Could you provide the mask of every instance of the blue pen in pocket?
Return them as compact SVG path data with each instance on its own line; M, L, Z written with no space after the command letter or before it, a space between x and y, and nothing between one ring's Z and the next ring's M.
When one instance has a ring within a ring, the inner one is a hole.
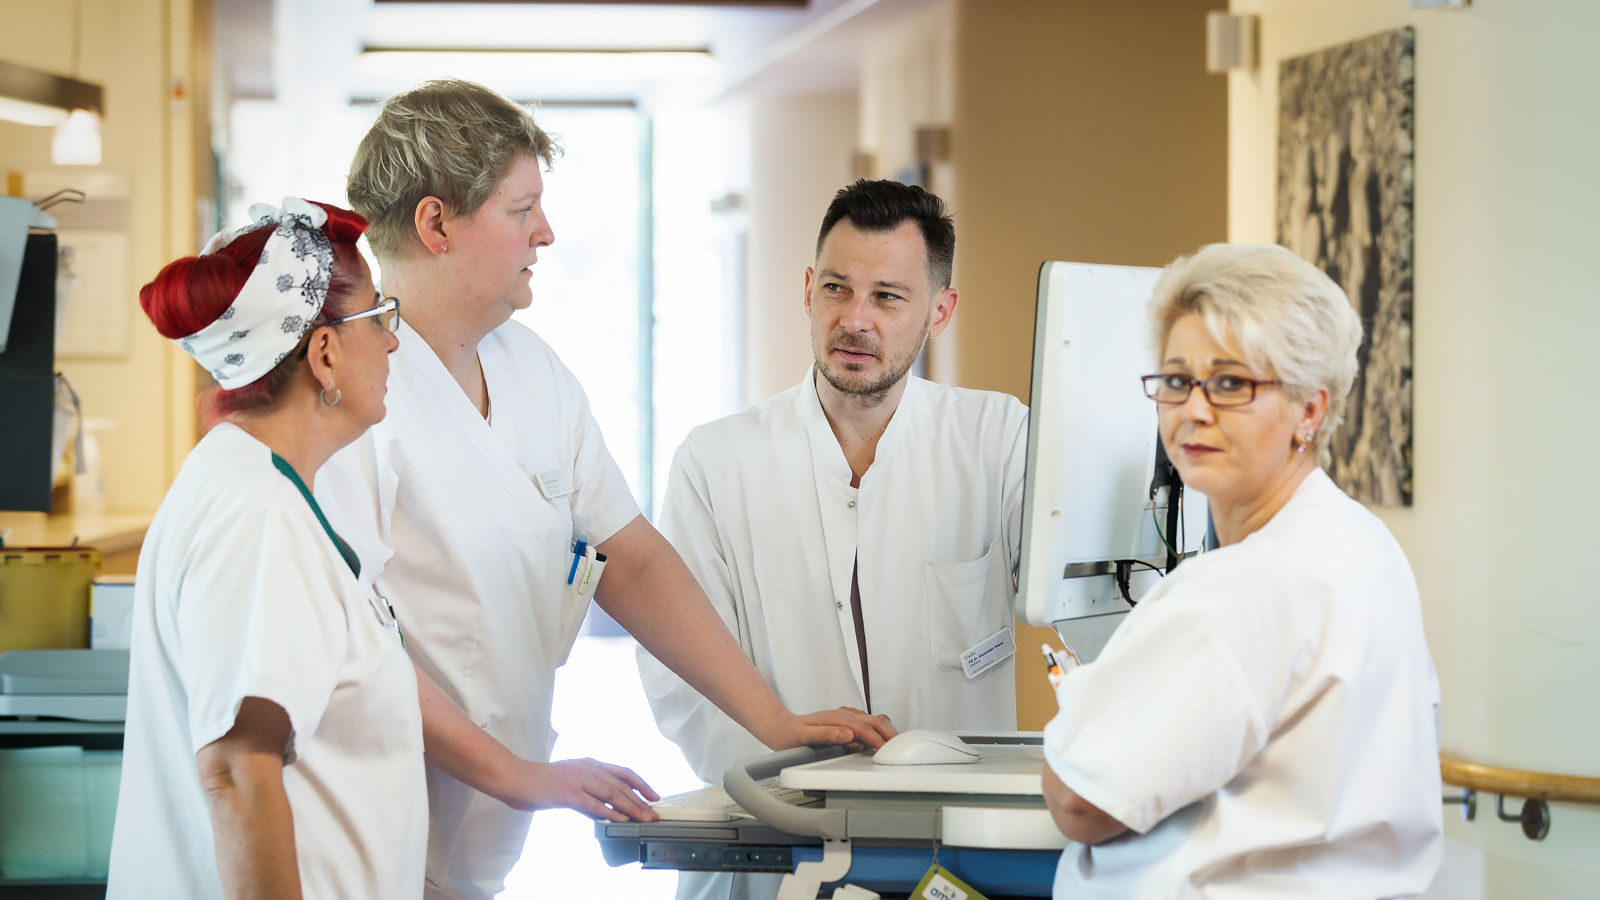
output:
M585 554L587 547L586 536L580 536L573 545L573 558L568 577L566 581L569 585L573 584L577 573L578 567Z

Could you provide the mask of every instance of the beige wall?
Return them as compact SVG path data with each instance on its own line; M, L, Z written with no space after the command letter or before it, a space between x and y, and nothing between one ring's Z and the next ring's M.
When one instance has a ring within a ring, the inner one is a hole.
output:
M857 127L857 99L853 95L763 98L757 102L751 116L750 198L745 325L744 403L749 404L798 384L812 360L803 302L804 269L813 261L816 233L832 194L849 181Z
M1585 568L1598 538L1580 462L1595 443L1597 401L1581 388L1600 318L1588 265L1595 252L1600 179L1594 160L1600 136L1595 93L1600 71L1592 37L1600 31L1600 5L1586 0L1479 0L1460 11L1415 11L1399 0L1234 0L1233 10L1260 13L1262 52L1259 72L1231 76L1229 238L1272 241L1277 64L1285 58L1407 24L1416 27L1414 506L1378 511L1406 549L1418 577L1431 647L1443 686L1443 747L1478 762L1600 777L1599 610ZM1491 796L1473 824L1446 816L1456 858L1437 897L1593 897L1600 864L1600 810L1555 803L1552 831L1543 843L1525 840L1516 825L1496 821Z
M954 60L954 0L937 0L868 40L862 56L859 148L873 156L875 177L892 177L918 164L914 137L918 127L949 125L953 114Z
M934 0L925 7L868 40L862 59L859 149L872 159L870 177L891 179L926 162L923 186L942 197L956 216L960 241L960 201L955 192L953 165L949 159L926 161L919 159L915 138L918 128L949 128L954 118L955 40L955 0ZM943 336L929 341L926 358L929 378L956 384L955 336L961 330L962 309L958 299L957 316ZM954 272L954 286L961 289L961 272Z
M104 85L107 109L102 129L104 170L126 174L129 187L128 268L124 301L130 305L128 352L111 358L58 358L57 363L82 397L86 416L113 420L116 427L99 435L104 462L107 505L112 509L154 508L162 497L178 463L193 443L193 365L152 330L137 307L137 288L177 253L195 251L195 105L191 99L173 100L170 87L180 79L186 93L193 90L194 0L81 0L81 27L77 23L73 3L40 3L35 0L0 0L0 60ZM0 172L71 171L50 165L50 129L0 122Z
M1027 399L1038 266L1047 259L1134 265L1161 265L1201 244L1225 237L1225 83L1204 73L1204 16L1208 0L1157 0L1120 4L1081 0L958 0L956 17L955 190L962 201L957 266L962 275L962 325L958 337L959 381L967 386L1005 391Z
M1209 0L1158 0L1124 5L1084 0L956 0L953 191L958 198L958 325L944 341L954 345L949 366L939 359L938 378L966 386L1007 392L1028 399L1038 268L1046 259L1157 266L1204 243L1223 239L1225 230L1226 85L1224 79L1204 72L1204 16ZM1037 730L1055 712L1055 701L1033 665L1018 665L1019 727ZM1034 647L1050 632L1023 628L1017 646Z

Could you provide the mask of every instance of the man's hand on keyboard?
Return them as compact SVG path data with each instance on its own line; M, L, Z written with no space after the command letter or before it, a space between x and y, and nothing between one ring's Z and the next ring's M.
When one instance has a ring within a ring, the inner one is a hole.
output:
M633 771L627 768L585 758L551 763L525 762L518 779L517 802L508 804L520 809L531 810L568 807L597 819L615 821L655 821L658 817L647 801L660 800L659 795Z
M839 707L802 716L789 715L774 733L763 739L771 749L778 750L805 745L844 744L854 747L877 748L898 732L885 715L869 715L861 710L849 707Z

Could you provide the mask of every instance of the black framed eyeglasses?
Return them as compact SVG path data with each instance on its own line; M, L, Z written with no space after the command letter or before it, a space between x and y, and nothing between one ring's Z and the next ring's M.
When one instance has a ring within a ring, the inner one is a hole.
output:
M398 298L388 297L374 307L340 318L329 320L322 324L331 326L371 317L378 317L380 323L387 331L394 333L398 331L400 323L400 302Z
M1146 395L1157 403L1174 405L1186 402L1195 386L1200 387L1208 402L1215 407L1234 407L1247 405L1254 400L1259 387L1282 384L1277 380L1260 380L1232 374L1216 375L1206 379L1196 379L1178 374L1152 374L1140 377Z

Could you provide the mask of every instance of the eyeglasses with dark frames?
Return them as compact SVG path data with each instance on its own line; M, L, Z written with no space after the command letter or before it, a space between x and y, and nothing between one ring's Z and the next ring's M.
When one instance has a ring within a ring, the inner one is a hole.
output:
M1194 387L1199 386L1210 405L1221 408L1244 406L1254 401L1258 387L1280 385L1279 380L1260 380L1232 374L1215 375L1206 379L1196 379L1173 373L1143 375L1141 379L1146 395L1159 404L1177 405L1187 401Z
M394 297L382 298L374 297L382 301L373 307L347 316L329 320L322 324L332 326L370 317L379 317L380 324L389 332L394 333L398 331L400 323L400 300Z

